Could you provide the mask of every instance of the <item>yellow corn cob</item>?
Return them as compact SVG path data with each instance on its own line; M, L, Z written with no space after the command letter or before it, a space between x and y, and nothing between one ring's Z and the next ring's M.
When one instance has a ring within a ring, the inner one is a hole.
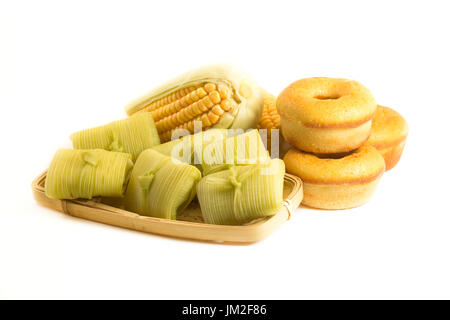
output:
M222 83L217 84L210 82L206 82L202 84L181 89L163 98L157 100L138 112L151 112L162 141L169 141L174 129L185 129L192 133L194 132L194 121L200 121L204 130L216 125L224 114L228 112L232 113L237 104L236 100L232 96L232 91L228 84Z
M271 151L271 137L272 129L280 129L280 116L277 111L276 106L276 99L273 95L263 91L263 97L264 103L263 112L261 117L257 126L258 129L263 129L267 130L267 148L270 153Z
M212 128L235 128L248 129L256 125L262 111L262 96L259 88L252 79L228 66L216 65L194 70L165 84L133 102L126 108L129 115L141 112L151 112L162 143L171 140L174 130L179 129L187 130L191 134L195 132L194 122L201 123L203 131Z

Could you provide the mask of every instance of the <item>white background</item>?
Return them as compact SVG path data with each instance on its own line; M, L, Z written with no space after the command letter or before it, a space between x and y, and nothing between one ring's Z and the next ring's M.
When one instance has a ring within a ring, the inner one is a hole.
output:
M232 1L144 1L122 1L14 1L0 2L0 99L1 121L0 298L371 298L450 298L449 144L449 10L447 1ZM30 182L47 167L57 148L71 145L68 137L72 132L125 117L124 104L169 78L192 68L215 62L231 62L248 71L268 90L276 95L293 80L313 76L343 77L360 81L371 90L379 103L393 107L404 115L411 128L403 158L396 168L385 174L372 201L363 207L344 211L321 211L299 208L292 219L265 240L250 246L230 246L178 240L130 231L73 218L38 206L32 198Z

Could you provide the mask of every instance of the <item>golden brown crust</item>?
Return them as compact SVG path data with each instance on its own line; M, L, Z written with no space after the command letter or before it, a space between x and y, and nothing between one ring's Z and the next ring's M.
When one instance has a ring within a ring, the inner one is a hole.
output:
M300 121L292 121L282 118L281 121L281 128L282 134L286 141L300 150L312 153L337 153L348 152L356 149L366 142L370 134L371 125L371 121L367 122L360 126L355 128L339 129L332 129L312 128L304 126Z
M293 121L301 121L304 126L316 128L352 128L357 127L366 122L371 120L376 109L376 102L369 90L359 83L351 80L332 78L319 77L317 78L309 78L296 81L286 88L279 96L277 100L277 108L280 116Z
M373 146L365 145L358 149L342 157L336 158L321 158L315 155L300 151L294 148L290 149L284 158L287 172L298 176L305 182L317 184L355 184L366 183L375 180L381 176L385 169L385 161L379 152Z
M336 124L338 123L330 124L315 124L309 123L303 124L306 126L312 128L334 129L336 128L339 129L344 129L355 128L360 126L366 123L371 120L372 120L373 116L374 115L369 115L369 116L358 121L351 122L347 122Z
M351 185L358 184L363 184L371 182L378 179L379 178L383 175L384 171L384 169L377 174L373 176L369 177L365 177L363 178L345 181L344 180L340 182L332 181L318 180L306 179L302 179L302 181L312 184L327 185L329 185L334 184L332 185L341 184Z
M384 158L386 165L386 171L390 170L397 164L401 157L408 133L408 126L406 121L399 113L392 109L384 106L378 106L372 123L371 134L366 144L374 146Z
M342 184L338 185L330 184L312 184L304 181L304 196L302 204L314 208L330 210L339 210L357 207L369 201L371 197L374 193L381 178L381 176L371 182L356 184Z
M379 149L385 148L397 145L404 141L408 134L408 126L406 121L399 113L392 109L384 106L378 106L373 119L372 124L371 134L368 141L369 144Z
M400 159L405 145L406 140L402 140L404 141L396 145L390 146L391 147L377 149L383 157L385 161L386 167L386 171L390 170L391 169L396 166Z

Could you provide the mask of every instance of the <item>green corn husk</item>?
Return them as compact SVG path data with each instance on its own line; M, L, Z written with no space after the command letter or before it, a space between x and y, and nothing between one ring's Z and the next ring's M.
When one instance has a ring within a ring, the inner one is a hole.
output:
M144 215L175 220L178 213L188 206L195 196L196 192L196 186L201 177L201 173L197 168L160 153L152 149L148 149L141 153L134 166L125 196L124 203L127 210Z
M216 141L210 144L203 149L203 155L201 164L203 174L206 175L231 168L236 165L242 165L266 163L270 160L270 156L259 134L258 130L255 129L248 132L234 136L229 137L221 141Z
M246 223L256 219L273 215L278 211L282 204L283 198L283 190L285 169L283 160L278 159L274 159L265 164L248 165L231 167L230 169L205 176L200 182L197 187L197 195L205 223L225 225L238 225Z
M133 164L131 155L126 153L111 152L100 149L84 150L61 149L56 152L51 163L46 177L45 190L46 194L49 198L60 199L74 199L81 198L90 199L95 196L114 197L123 197L126 186Z
M131 154L134 162L142 151L156 145L160 145L160 140L152 117L150 113L140 113L123 120L115 121L106 125L77 132L71 135L71 139L75 149L101 149L118 152L123 152Z
M197 159L196 155L207 146L212 143L218 141L225 139L228 135L229 130L223 129L209 129L211 130L204 131L191 135L185 136L179 139L155 146L150 148L167 156L170 156L188 164L199 164L202 162Z

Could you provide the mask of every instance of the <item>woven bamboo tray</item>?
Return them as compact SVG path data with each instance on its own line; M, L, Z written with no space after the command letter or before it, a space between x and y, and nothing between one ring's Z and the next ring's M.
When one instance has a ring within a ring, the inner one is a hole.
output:
M106 224L144 232L167 236L194 240L239 243L250 243L258 241L266 237L288 219L293 211L299 206L303 197L303 184L299 178L289 174L284 175L284 202L278 213L273 216L256 220L241 226L232 226L204 224L198 203L194 202L186 209L178 215L177 220L172 220L143 216L121 209L120 201L116 200L98 198L91 200L61 200L51 199L45 196L45 187L46 171L33 181L32 186L33 194L36 201L43 206L77 217Z

